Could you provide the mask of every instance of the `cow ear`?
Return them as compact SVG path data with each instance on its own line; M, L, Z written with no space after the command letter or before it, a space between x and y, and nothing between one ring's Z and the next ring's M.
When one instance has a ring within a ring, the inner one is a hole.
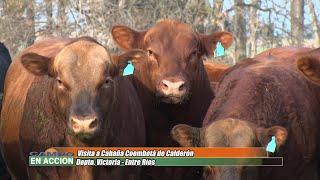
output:
M320 85L320 58L315 55L312 54L308 55L302 56L297 59L297 67L298 69L306 78L312 82L318 84L316 85Z
M21 62L24 67L30 72L33 74L38 75L52 75L51 71L50 70L51 58L46 57L35 53L28 53L21 56Z
M216 32L209 35L206 35L200 34L200 40L204 51L203 53L208 55L212 55L213 54L215 49L218 42L220 42L225 49L229 48L232 45L233 41L233 36L231 33L227 32Z
M256 128L256 133L257 139L262 146L267 146L270 141L271 141L273 135L274 136L275 136L276 143L276 147L277 149L283 145L284 145L287 139L288 133L286 129L286 128L279 126L273 126L270 128L261 128L263 127Z
M181 124L174 126L172 130L171 131L171 135L174 140L178 142L181 146L186 147L195 147L200 146L201 142L200 141L200 133L201 129L199 128L189 126L185 124Z
M137 48L142 49L143 45L143 39L146 32L147 31L139 32L134 30L126 26L113 26L112 31L111 30L113 38L118 45L122 48L126 50L131 49Z
M120 70L116 72L119 74L119 76L121 72L122 73L124 69L127 65L130 60L133 64L139 63L139 61L142 61L147 59L147 53L142 50L136 49L132 49L120 55L113 55L112 58L113 63L118 67L116 68Z

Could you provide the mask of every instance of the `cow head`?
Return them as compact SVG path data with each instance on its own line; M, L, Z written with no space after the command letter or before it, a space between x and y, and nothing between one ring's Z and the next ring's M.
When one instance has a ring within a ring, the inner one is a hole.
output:
M199 79L195 78L200 71L204 71L201 56L213 54L216 46L217 42L221 42L224 48L228 48L233 42L233 38L231 34L227 32L217 32L207 35L195 32L189 25L171 20L165 20L158 23L148 30L139 32L124 26L114 26L112 29L113 38L120 47L126 50L134 48L142 49L148 52L148 70L145 75L149 78L150 86L153 91L163 102L172 103L179 103L188 98L192 84Z
M312 82L317 84L320 85L320 48L316 49L307 54L302 55L297 58L297 65L298 69L306 78Z
M68 126L68 132L81 139L89 139L95 136L108 126L108 115L111 110L116 100L116 96L119 77L122 69L130 59L135 59L144 54L142 50L133 50L112 59L106 49L91 38L79 38L69 43L59 52L53 58L47 57L34 53L29 53L22 55L21 60L24 67L30 72L36 75L48 75L52 84L52 95L61 114L65 114Z
M276 137L276 144L277 149L282 146L285 142L287 138L287 130L280 126L274 126L267 128L259 127L255 125L245 121L234 119L225 119L216 121L206 127L202 128L197 128L182 124L177 125L173 128L171 132L173 139L177 141L181 145L187 147L193 146L214 147L250 147L261 146L265 147L271 139L272 135ZM239 180L246 175L246 172L250 172L251 175L255 174L252 169L244 169L244 167L215 167L211 166L209 167L205 167L204 171L204 175L205 179L224 180Z

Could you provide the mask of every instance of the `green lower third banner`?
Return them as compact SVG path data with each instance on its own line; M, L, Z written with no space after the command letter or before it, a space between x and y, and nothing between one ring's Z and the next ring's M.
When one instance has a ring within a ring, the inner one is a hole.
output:
M71 156L29 156L29 166L283 166L283 157L247 158L184 158L152 158L148 157L144 158L85 158L75 158Z

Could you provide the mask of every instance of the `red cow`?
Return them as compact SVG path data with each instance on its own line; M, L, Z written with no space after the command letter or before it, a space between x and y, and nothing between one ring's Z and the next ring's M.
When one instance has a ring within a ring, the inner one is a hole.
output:
M53 146L133 146L145 146L145 136L144 121L141 106L134 88L129 80L121 75L121 70L129 59L135 59L144 54L140 51L131 51L112 59L104 47L91 38L67 39L52 38L35 44L26 49L13 62L8 71L5 82L4 100L1 115L1 122L0 136L1 150L10 173L14 179L34 179L38 178L63 179L140 179L140 167L93 167L87 166L67 168L57 167L41 168L28 166L28 157L30 152L42 152Z
M148 60L135 64L136 69L132 81L138 93L143 107L144 115L146 121L147 141L147 146L175 146L179 145L170 138L170 131L173 126L180 123L186 123L190 125L200 127L207 110L214 95L210 87L210 83L204 67L202 57L205 55L213 54L217 42L221 42L226 49L233 43L233 38L231 34L227 32L217 32L207 35L195 32L189 25L173 20L165 20L158 23L149 29L144 31L137 31L125 26L113 26L112 31L113 37L120 47L126 50L137 48L142 49L148 52ZM155 179L195 179L198 175L196 174L197 168L151 168L150 176Z
M212 102L205 119L202 128L191 127L187 125L178 125L173 128L172 135L174 139L184 146L225 147L241 147L264 146L271 140L271 136L276 136L277 149L275 155L284 157L284 166L282 167L206 167L204 175L205 179L224 180L256 179L263 180L276 179L274 180L287 179L294 180L307 179L314 180L319 179L319 148L320 142L319 138L320 116L320 88L306 80L296 68L296 59L305 60L314 60L317 51L310 51L301 59L297 50L294 56L273 56L272 62L262 58L243 60L226 72L221 79L216 90L216 97ZM307 63L303 65L299 63L302 70L312 69L316 66L311 66ZM305 73L311 75L313 73Z

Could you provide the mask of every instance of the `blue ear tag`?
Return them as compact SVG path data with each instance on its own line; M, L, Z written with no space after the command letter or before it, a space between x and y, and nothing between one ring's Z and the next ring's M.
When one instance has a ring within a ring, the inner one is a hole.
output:
M134 66L131 61L128 61L128 63L126 67L124 68L123 75L124 76L130 75L134 73Z
M266 148L267 153L268 152L270 152L274 153L276 148L276 143L275 136L272 136L272 138L270 142L268 144Z
M215 52L214 53L214 57L218 57L226 55L225 54L225 50L221 43L222 42L218 42L216 46Z

